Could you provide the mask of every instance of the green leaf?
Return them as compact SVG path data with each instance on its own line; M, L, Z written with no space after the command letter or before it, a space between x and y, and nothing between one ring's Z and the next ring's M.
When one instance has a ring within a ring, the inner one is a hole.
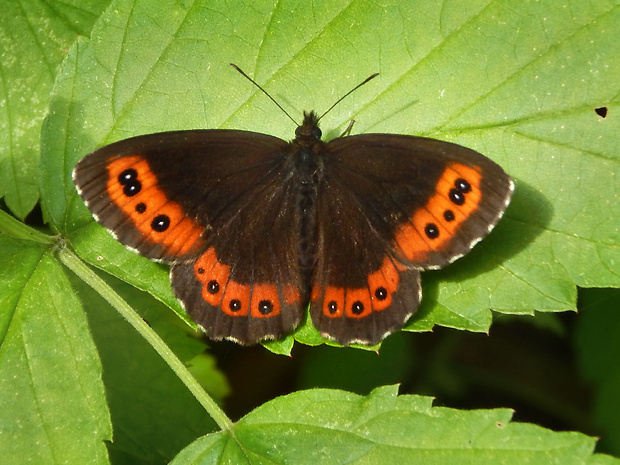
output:
M227 66L231 60L240 65L295 115L308 108L324 109L374 71L382 74L333 110L321 122L328 139L335 137L355 118L354 132L380 131L437 137L472 147L499 162L518 181L514 201L497 229L469 255L443 271L424 273L424 302L407 329L425 331L437 324L475 331L488 331L492 308L503 313L529 314L575 308L576 286L618 286L619 248L618 130L620 50L617 37L620 15L617 1L580 2L487 0L468 2L391 0L380 5L361 0L256 2L183 1L118 0L99 19L90 38L82 36L69 51L56 80L42 134L40 176L41 200L51 227L79 253L88 262L149 293L182 313L170 290L166 268L129 253L96 224L76 194L70 175L76 161L98 146L133 135L172 129L225 127L261 131L290 140L294 127L270 101ZM72 278L78 299L49 245L0 237L0 393L0 449L6 462L107 462L103 441L111 440L110 417L115 431L109 455L116 461L152 463L168 461L179 447L213 428L211 421L160 363L152 350L82 282ZM575 433L555 433L530 425L512 423L506 410L464 412L430 407L430 399L395 395L394 388L382 388L366 398L335 391L307 391L274 400L241 420L232 431L205 435L178 457L178 462L224 458L303 463L325 456L350 463L378 463L412 457L419 461L495 463L619 463L615 458L591 454L594 440ZM36 78L49 83L54 66L41 38L30 39L19 15L5 9L0 31L8 47L0 62L5 105L1 105L0 131L13 155L0 154L0 193L16 216L24 217L36 199L32 170L38 139L19 133L38 125L48 94L38 91ZM173 350L188 357L199 350L176 330L169 339ZM310 345L324 342L308 323L294 337ZM293 336L268 346L277 353L291 352ZM208 373L220 394L227 390L217 371ZM82 313L81 301L90 320L95 346ZM146 309L155 305L136 298L132 304ZM21 111L15 99L34 97ZM104 368L103 380L109 393L105 404L99 355ZM605 119L593 111L602 105L609 109ZM67 2L53 6L62 18ZM15 140L30 153L18 155Z
M103 381L107 389L107 401L114 430L114 440L108 447L112 458L124 457L125 463L166 463L189 442L203 434L216 430L216 425L179 379L146 341L109 305L91 289L75 278L74 284L84 302L90 328L104 371ZM169 310L143 293L112 280L114 287L133 307L148 309L141 315L181 360L191 363L197 355L205 351L205 345L188 336L186 329L175 325ZM220 402L228 392L227 382L215 368L211 357L204 354L203 371L198 379L204 381L209 393L217 393Z
M197 325L193 323L182 309L172 291L168 274L168 267L145 259L133 253L129 253L121 244L111 239L108 232L95 223L90 223L75 232L71 237L71 244L85 261L155 296L171 308L193 329L197 329ZM101 252L105 250L105 255Z
M620 132L619 101L614 76L620 76L620 47L613 31L620 23L620 10L613 1L585 5L576 0L559 9L556 1L524 2L508 7L500 0L465 7L434 2L419 4L397 0L380 5L358 1L311 5L291 0L285 5L259 2L250 16L243 7L206 2L188 4L120 0L93 28L92 41L80 40L69 53L55 86L50 115L43 131L44 151L42 188L45 209L55 227L71 238L79 254L91 263L153 294L182 314L169 289L166 270L131 256L109 238L96 232L89 214L75 193L69 172L79 158L101 145L133 135L174 129L227 127L259 131L290 139L294 133L290 123L268 99L227 65L233 59L296 115L309 108L324 109L374 70L382 74L343 102L321 121L328 138L338 135L352 118L357 132L380 131L431 136L456 142L477 149L500 163L516 179L517 187L512 205L494 232L468 256L443 271L425 273L423 305L407 326L410 330L430 330L435 324L473 331L487 332L492 320L490 311L532 315L537 311L575 310L576 286L608 286L620 284L615 264L620 258L620 212L617 145ZM315 335L301 327L297 340L316 344ZM593 110L604 104L610 113L604 120ZM289 353L291 342L270 349Z
M370 464L418 463L451 464L462 463L491 464L554 464L620 463L617 459L607 457L601 462L598 455L592 455L595 440L579 433L556 433L536 426L511 422L512 411L506 409L463 411L431 406L432 398L407 395L397 397L397 386L387 386L375 390L369 396L364 397L340 391L320 389L297 392L268 402L239 421L232 434L216 433L200 438L179 454L171 464L175 465L228 463L243 464Z
M26 2L3 2L0 18L0 96L0 198L4 198L9 209L21 220L30 212L39 199L39 190L37 179L40 148L40 133L43 119L48 109L50 92L61 62L66 52L79 34L86 35L109 0L71 0L52 3L35 0Z
M32 463L108 463L108 452L103 441L111 441L114 424L114 439L108 451L115 457L125 457L132 463L166 463L191 440L215 429L215 424L187 388L146 341L97 294L74 276L66 276L64 267L57 262L56 252L66 253L61 241L53 245L0 235L0 242L0 354L0 392L4 393L0 406L0 448L3 452L3 463L20 463L26 455ZM197 379L221 400L228 392L227 382L216 368L212 359L204 355L205 345L188 335L186 326L179 327L180 322L161 304L153 303L153 299L123 284L115 283L115 288L124 291L135 305L146 296L149 302L137 306L149 308L143 317L166 338L167 346L190 364ZM0 212L0 226L6 226L6 214ZM23 226L13 231L27 237Z
M31 242L0 236L0 342L0 447L3 463L23 463L26 457L32 463L107 463L107 452L103 441L111 439L111 426L101 376L101 368L80 301L70 292L70 285L62 267L51 257L49 247Z

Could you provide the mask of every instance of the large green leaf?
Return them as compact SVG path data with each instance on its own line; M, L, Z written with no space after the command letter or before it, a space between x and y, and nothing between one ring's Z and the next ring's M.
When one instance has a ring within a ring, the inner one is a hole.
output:
M313 3L265 1L254 4L252 12L216 2L118 1L94 28L91 41L80 40L68 55L54 91L51 114L44 129L43 202L55 228L67 235L81 255L91 263L155 295L181 312L170 291L166 270L132 255L92 226L92 218L75 193L69 173L77 160L99 146L131 135L174 129L225 127L256 130L289 139L294 135L291 123L266 97L227 65L234 60L296 115L303 109L324 109L374 70L382 74L339 105L321 121L328 138L336 136L354 118L356 132L381 131L438 137L472 147L499 162L518 182L513 202L497 229L467 257L442 271L424 275L425 299L407 328L426 331L436 324L475 331L487 331L491 322L491 308L499 312L528 314L575 309L576 286L612 286L620 282L617 270L620 212L617 145L619 132L617 79L620 75L620 48L614 31L620 23L620 11L615 2L582 3L576 0L561 6L555 1L509 3L500 1L481 2L466 6L432 1L416 3L395 0L381 5L361 1ZM322 342L310 326L302 327L295 338L312 344ZM593 110L605 104L610 114L604 119ZM271 350L291 350L288 342Z
M81 290L79 294L84 300L90 327L104 371L103 380L107 389L107 401L114 430L113 441L108 447L113 462L118 463L119 457L125 457L123 463L165 464L190 441L201 435L216 430L216 425L182 383L153 349L113 308L108 305L90 289L76 281L75 287ZM188 336L187 332L171 324L169 310L145 294L114 282L114 286L134 307L147 309L141 316L163 337L170 348L187 364L212 362L199 375L209 393L220 400L227 394L226 381L213 365L213 358L203 355L196 359L206 348L204 344Z
M116 463L166 463L190 441L215 429L215 423L188 389L149 344L99 295L74 275L66 276L66 270L57 259L59 255L65 265L68 252L62 240L45 236L0 213L0 264L0 393L0 445L3 463L22 463L26 456L31 463L108 463L108 452ZM215 367L213 359L204 354L205 344L187 334L187 329L162 304L122 283L112 283L135 307L148 309L142 315L166 342L165 351L172 351L188 365L199 382L219 401L227 394L227 382ZM111 442L106 450L105 441Z
M215 433L201 438L189 446L176 457L172 464L287 464L371 464L375 465L401 463L405 464L426 463L450 465L464 463L487 464L570 464L619 463L617 459L592 454L594 440L578 433L556 433L536 426L511 422L512 410L482 410L465 412L431 406L432 399L418 396L397 396L397 388L388 386L375 390L367 398L336 390L318 390L302 391L271 401L249 414L237 423L232 433Z
M70 285L64 271L53 258L48 247L4 236L0 237L0 314L1 318L0 383L0 445L3 464L25 463L26 459L32 463L82 463L107 464L107 452L103 441L111 439L111 426L101 376L101 368L80 301L70 291Z
M304 109L323 109L375 70L382 75L347 99L321 121L326 137L336 137L354 117L354 132L380 131L431 136L471 146L499 162L518 181L514 201L496 231L465 258L445 270L424 274L424 304L408 328L425 331L436 324L486 332L491 322L490 308L510 314L574 309L575 286L618 286L619 205L617 180L619 43L620 10L617 2L539 1L420 2L394 1L380 5L364 1L284 2L178 2L117 0L93 28L92 38L83 37L71 48L56 81L42 140L41 197L50 224L89 262L144 290L181 312L170 290L166 269L128 252L95 224L75 192L69 175L77 159L100 145L132 135L171 129L224 127L255 130L291 139L294 126L259 92L227 66L233 60L251 74L296 116ZM154 463L167 461L178 448L212 426L187 393L156 365L154 355L97 296L74 280L78 301L50 245L4 238L0 247L0 389L2 393L0 443L3 461L106 463L102 441L110 439L110 416L115 438L110 455L116 463ZM199 439L178 458L179 464L212 457L250 458L256 463L301 463L326 456L361 464L403 457L436 462L493 461L499 455L507 463L618 463L614 458L591 454L594 440L575 433L555 433L530 425L509 423L509 411L464 412L432 408L428 399L395 396L394 388L384 388L365 398L335 391L308 391L275 400L242 419L233 429L237 442L227 430ZM10 167L21 166L13 155L8 169L5 161L0 174L16 186L8 190L21 198L8 206L21 218L33 202L32 173L17 180ZM310 325L299 329L296 338L309 343L323 342ZM288 354L294 341L291 337L270 345L272 350ZM20 56L37 63L36 40ZM100 357L106 389L118 389L103 404ZM187 354L198 349L182 341L172 349ZM150 310L143 316L157 324L148 305L133 299L134 306ZM94 346L81 311L80 299L91 322ZM2 130L11 125L10 105L1 117ZM604 118L593 110L604 105L609 110ZM226 388L215 373L216 391ZM169 402L165 414L156 414L163 402ZM22 119L15 128L28 129Z
M87 35L92 25L110 0L71 0L53 3L37 0L23 2L2 1L2 13L0 17L0 133L0 198L4 198L9 209L22 220L39 200L38 172L41 126L48 109L50 93L57 73L63 58L78 34Z

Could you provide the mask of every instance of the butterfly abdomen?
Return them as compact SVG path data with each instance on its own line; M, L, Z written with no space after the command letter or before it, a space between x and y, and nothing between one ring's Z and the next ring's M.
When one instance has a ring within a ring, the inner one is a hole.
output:
M297 210L297 227L299 235L298 250L298 259L300 274L305 278L311 276L315 262L317 238L317 230L316 205L317 191L316 186L309 184L302 184L299 189L296 206ZM308 283L308 278L302 281Z

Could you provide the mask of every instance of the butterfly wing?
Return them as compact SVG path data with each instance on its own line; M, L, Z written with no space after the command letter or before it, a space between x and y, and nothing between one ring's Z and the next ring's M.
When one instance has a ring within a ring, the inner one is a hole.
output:
M408 136L377 134L366 134L336 139L327 144L323 176L317 199L318 220L317 261L311 298L311 314L314 325L325 335L343 344L359 343L374 344L402 325L417 308L421 297L419 270L439 268L455 260L467 252L493 228L508 206L514 183L499 166L479 153L457 145L435 140Z
M267 338L276 338L292 330L302 318L302 284L296 260L298 238L293 227L295 212L291 178L285 166L290 145L275 137L250 132L221 130L197 130L144 135L118 142L97 150L78 163L74 170L74 180L81 196L97 221L110 230L120 242L149 258L171 264L171 279L174 292L194 320L214 339L228 338L248 345Z

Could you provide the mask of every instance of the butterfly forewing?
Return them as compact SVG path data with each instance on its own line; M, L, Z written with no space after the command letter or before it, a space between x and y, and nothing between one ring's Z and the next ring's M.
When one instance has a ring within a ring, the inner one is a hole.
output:
M332 140L328 145L331 170L359 204L375 229L388 232L384 237L389 240L397 255L405 265L423 269L440 268L462 256L491 231L500 219L509 203L514 187L512 180L496 163L475 151L452 143L419 137L384 134L365 134Z

